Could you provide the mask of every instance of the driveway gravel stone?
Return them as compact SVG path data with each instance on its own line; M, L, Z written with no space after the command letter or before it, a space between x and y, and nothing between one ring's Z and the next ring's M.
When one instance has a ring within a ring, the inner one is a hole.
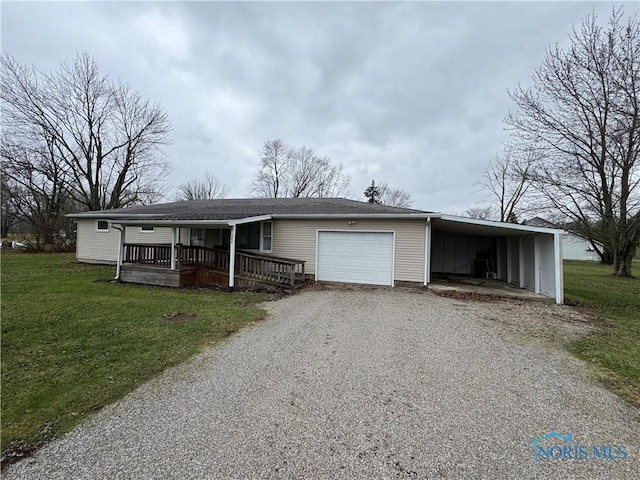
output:
M224 343L175 368L102 411L64 437L4 472L5 479L262 478L336 478L340 479L407 478L637 478L640 471L640 413L589 379L585 365L552 345L523 341L496 325L504 315L512 326L515 307L507 302L486 303L443 298L428 292L393 289L335 289L304 292L265 305L271 315L264 322L245 328ZM544 459L534 462L532 440L551 431L570 434L582 446L625 445L626 459ZM524 306L522 322L546 321L570 307L536 305L534 315Z

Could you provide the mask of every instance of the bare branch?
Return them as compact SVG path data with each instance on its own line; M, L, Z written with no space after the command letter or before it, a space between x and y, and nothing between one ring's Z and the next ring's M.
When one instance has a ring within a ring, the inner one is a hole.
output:
M177 201L184 201L206 199L222 199L227 198L229 191L228 187L224 184L216 177L214 177L211 173L207 172L203 177L192 180L180 186L174 198Z

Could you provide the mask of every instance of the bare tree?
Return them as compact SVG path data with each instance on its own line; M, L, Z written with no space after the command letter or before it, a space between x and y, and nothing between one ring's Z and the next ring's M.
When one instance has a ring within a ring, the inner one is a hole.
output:
M402 189L390 187L387 183L382 183L378 185L379 191L379 198L380 204L389 206L405 208L411 207L413 202L410 194L403 190Z
M261 157L259 170L252 182L252 193L258 197L271 198L277 198L285 195L281 192L281 184L288 169L288 164L289 148L282 139L269 140L265 142L260 153Z
M497 209L494 205L477 205L469 208L464 212L464 216L475 219L495 221L499 221L499 215Z
M376 184L374 179L371 184L364 192L364 195L367 199L367 203L372 203L401 208L409 208L412 204L412 200L410 195L406 191L396 188L391 187L386 183Z
M178 189L178 191L174 197L176 201L183 201L203 199L222 199L227 198L229 191L228 187L217 178L208 172L201 178L194 179L181 185Z
M501 152L493 157L485 169L479 185L490 194L490 202L496 206L499 213L495 219L501 222L517 223L517 220L526 209L523 204L531 184L531 171L537 158L535 152L527 149L521 150L511 145L507 145Z
M18 210L16 209L13 200L12 202L14 188L13 184L4 171L4 163L0 167L0 209L0 236L3 238L7 237L8 235L18 223L20 218Z
M47 73L23 65L9 55L2 56L2 86L1 90L3 139L7 151L17 148L32 152L50 149L47 153L59 169L65 172L66 187L73 200L88 210L111 209L148 201L158 197L169 167L162 154L162 147L168 144L170 127L166 112L158 106L145 100L128 86L100 74L96 63L87 53L81 53L71 65L63 63L57 71Z
M68 241L73 239L73 222L64 216L78 207L71 197L68 187L68 180L64 165L56 161L54 141L50 138L45 148L37 150L30 150L22 146L8 145L7 140L0 143L0 155L2 159L3 201L29 229L33 235L37 247L42 248L48 247L63 248Z
M632 258L640 239L640 30L637 15L623 22L623 10L613 10L607 29L598 25L595 13L584 19L580 30L574 29L570 36L571 46L565 50L557 46L549 48L542 64L533 75L533 88L527 89L519 88L510 95L518 106L519 112L507 116L506 121L521 142L540 155L531 171L531 186L545 198L548 205L575 225L577 232L604 245L604 251L598 251L605 263L613 263L615 275L631 276Z
M288 146L280 139L266 141L261 152L261 163L257 173L252 182L252 194L261 197L272 198L287 197L291 198L304 197L334 197L342 195L347 189L349 182L349 177L344 173L342 165L333 163L330 157L321 157L308 147L294 147Z

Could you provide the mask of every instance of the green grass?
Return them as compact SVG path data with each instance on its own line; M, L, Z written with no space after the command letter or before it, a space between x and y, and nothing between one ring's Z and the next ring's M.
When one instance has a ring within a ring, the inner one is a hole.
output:
M575 343L571 348L574 354L593 365L598 376L614 391L633 404L640 407L640 278L620 278L612 275L612 267L593 262L581 261L564 261L565 294L567 302L585 306L604 320L605 325L600 332ZM634 274L640 275L640 262L634 261Z
M265 313L251 305L266 298L255 294L228 293L206 290L179 290L110 283L106 281L114 276L114 268L76 264L73 255L2 253L2 407L2 452L5 459L29 450L69 430L89 414L118 399L170 366L182 362L207 346L216 343L247 323L262 318ZM186 323L169 323L164 316L176 313L196 314L196 320Z

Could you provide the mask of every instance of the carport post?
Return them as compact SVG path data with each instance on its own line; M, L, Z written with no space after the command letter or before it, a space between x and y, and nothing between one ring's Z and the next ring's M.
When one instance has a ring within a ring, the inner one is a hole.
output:
M563 304L564 302L563 268L562 247L562 233L554 233L554 243L555 277L555 291L556 297L555 299L557 304Z
M426 223L425 238L425 245L424 260L425 264L424 277L424 286L426 286L430 283L431 277L430 271L431 265L431 217L427 217Z
M518 237L519 259L519 288L525 288L524 267L524 253L523 236Z
M511 266L512 261L511 256L512 258L512 238L510 237L506 237L506 249L507 277L507 283L512 283L513 278L512 273L512 264Z
M537 295L541 292L541 283L540 272L541 268L540 255L540 238L537 234L534 238L534 290Z

